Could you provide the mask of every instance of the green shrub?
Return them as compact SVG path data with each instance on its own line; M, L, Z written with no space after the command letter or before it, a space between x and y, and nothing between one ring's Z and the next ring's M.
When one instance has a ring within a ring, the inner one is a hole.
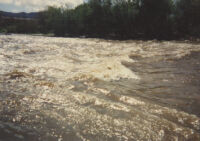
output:
M0 28L0 33L7 33L7 29L3 28L1 30Z

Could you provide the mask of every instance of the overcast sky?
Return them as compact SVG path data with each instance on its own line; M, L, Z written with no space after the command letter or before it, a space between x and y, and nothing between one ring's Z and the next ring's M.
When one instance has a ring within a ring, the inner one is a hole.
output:
M12 12L33 12L41 10L48 6L54 6L52 5L60 6L65 4L69 4L71 6L75 6L79 4L83 3L84 0L0 0L0 10Z

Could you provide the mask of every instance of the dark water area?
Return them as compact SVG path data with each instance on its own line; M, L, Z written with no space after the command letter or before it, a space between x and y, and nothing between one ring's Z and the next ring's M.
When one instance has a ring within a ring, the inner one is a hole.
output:
M55 38L20 35L5 35L0 37L0 141L138 141L200 141L200 48L199 44L185 43L180 43L173 41L168 42L146 41L106 41L97 39Z
M134 72L142 77L141 81L137 84L140 88L135 90L140 92L139 95L148 100L155 101L155 102L165 106L175 108L186 112L192 114L194 114L200 117L200 109L199 111L200 103L200 94L199 96L200 88L200 52L191 52L191 54L187 55L180 59L175 59L171 56L161 57L157 56L153 57L141 58L136 58L139 61L136 63L124 63L125 66L129 68ZM135 56L129 56L134 59L135 60Z

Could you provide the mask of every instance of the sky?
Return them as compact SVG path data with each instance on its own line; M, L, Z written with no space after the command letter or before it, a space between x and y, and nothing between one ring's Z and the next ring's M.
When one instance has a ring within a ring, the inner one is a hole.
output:
M0 11L16 12L36 12L44 9L48 6L61 6L67 4L71 7L76 6L82 3L83 3L84 0L0 0Z

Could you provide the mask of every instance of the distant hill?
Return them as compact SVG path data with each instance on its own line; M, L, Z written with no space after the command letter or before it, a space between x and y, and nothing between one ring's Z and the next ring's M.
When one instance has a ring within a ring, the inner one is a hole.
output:
M14 18L19 18L28 19L32 19L37 18L38 14L37 12L27 13L23 12L17 13L8 12L0 11L1 16L5 17Z

